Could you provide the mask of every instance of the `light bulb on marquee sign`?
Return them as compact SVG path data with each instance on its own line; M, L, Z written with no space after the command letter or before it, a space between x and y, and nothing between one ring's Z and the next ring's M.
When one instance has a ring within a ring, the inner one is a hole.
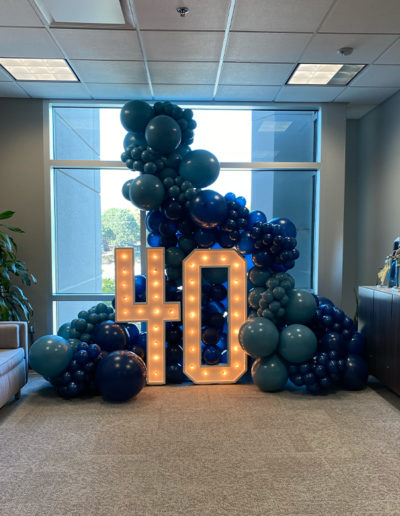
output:
M204 250L196 249L183 262L183 299L184 307L183 324L184 372L196 384L235 383L247 369L247 358L239 343L238 336L241 325L245 322L247 314L247 289L246 262L235 250L215 249ZM135 302L134 271L134 251L130 248L120 248L115 250L116 273L116 322L147 322L147 382L154 385L165 384L165 321L181 321L180 311L181 307L179 302L165 302L164 248L155 248L147 249L147 265L146 302ZM228 268L228 326L229 330L228 341L228 364L210 366L201 364L201 269L205 267L221 267Z

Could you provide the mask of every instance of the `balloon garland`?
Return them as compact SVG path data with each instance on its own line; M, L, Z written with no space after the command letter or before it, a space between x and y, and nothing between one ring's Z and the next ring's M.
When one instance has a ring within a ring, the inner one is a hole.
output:
M249 318L242 327L239 334L241 346L255 361L252 367L252 379L262 390L273 391L284 388L288 379L296 386L305 386L308 391L315 393L332 387L363 388L367 378L367 368L362 356L364 345L362 335L356 332L354 322L328 300L295 288L294 278L286 272L293 268L299 256L295 226L288 218L275 218L269 221L264 213L258 210L249 211L244 198L231 192L224 195L207 188L218 178L219 164L217 158L206 150L190 150L196 126L192 111L168 102L156 102L153 107L142 101L135 100L126 103L121 112L121 123L128 132L124 140L124 151L120 157L128 168L140 172L138 177L125 183L122 190L123 196L137 207L146 211L147 241L150 247L165 246L167 300L182 300L182 260L196 248L234 248L248 259L248 298ZM226 362L227 323L226 276L223 269L204 269L202 281L202 363L212 365ZM167 369L182 370L181 354L171 350L182 345L181 340L169 341L168 327L179 328L177 323L167 325Z
M156 102L153 107L141 100L132 100L124 105L121 111L121 124L128 131L123 141L124 149L121 159L129 169L139 172L137 177L129 180L122 186L122 196L146 212L147 242L150 247L165 247L166 301L182 301L182 260L197 248L234 248L246 258L248 265L248 318L239 331L240 344L253 362L251 373L254 382L261 390L272 392L291 386L304 387L312 393L334 388L360 389L365 386L368 373L363 357L364 343L362 335L356 331L353 321L329 300L295 288L295 280L287 271L293 268L299 256L295 226L288 218L276 218L269 221L264 213L258 210L248 211L246 199L231 192L224 195L207 188L218 178L220 167L217 157L205 150L190 150L196 126L192 111L168 102ZM60 395L67 398L100 392L107 401L125 401L139 393L145 383L146 333L133 324L115 323L114 309L101 302L87 311L80 311L77 318L59 327L58 334L41 337L31 346L30 365L54 385ZM202 271L201 332L203 364L213 365L227 363L227 271L222 268L207 268ZM182 362L182 323L166 323L166 377L168 382L177 383L184 381ZM147 277L138 274L135 278L136 301L145 301Z

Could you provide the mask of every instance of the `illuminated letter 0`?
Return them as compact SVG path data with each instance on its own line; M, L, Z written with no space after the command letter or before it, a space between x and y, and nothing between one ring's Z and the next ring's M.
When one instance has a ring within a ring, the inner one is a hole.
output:
M247 368L247 359L245 353L239 344L238 336L241 325L245 322L247 315L247 268L246 261L235 250L219 249L204 250L196 249L184 260L183 279L184 315L183 321L184 327L184 372L195 384L210 384L235 383L245 372ZM201 364L201 271L202 267L228 267L228 273L228 364L211 366Z
M134 252L132 248L125 249L119 248L115 250L116 274L116 322L136 322L147 321L147 384L165 384L165 321L180 321L180 302L165 302L164 277L164 248L157 248L147 249L147 261L146 302L135 303L134 260Z

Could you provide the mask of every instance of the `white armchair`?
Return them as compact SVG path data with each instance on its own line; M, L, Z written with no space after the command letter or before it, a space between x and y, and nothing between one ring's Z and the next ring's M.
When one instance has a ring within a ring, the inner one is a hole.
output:
M21 388L27 383L28 371L28 327L26 322L0 321L0 408L13 396L19 399Z

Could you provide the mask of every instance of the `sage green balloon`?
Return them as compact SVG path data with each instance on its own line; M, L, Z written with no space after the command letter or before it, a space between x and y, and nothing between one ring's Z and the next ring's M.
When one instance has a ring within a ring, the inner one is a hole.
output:
M164 200L165 190L163 185L159 178L151 174L145 174L139 176L133 180L132 184L131 184L129 193L131 201L137 208L144 210L153 210L158 208Z
M308 291L294 289L288 294L289 300L285 307L286 313L286 321L289 323L294 323L305 324L311 321L317 310L317 305L314 296Z
M263 392L274 392L283 389L288 379L288 371L286 366L276 353L269 357L259 358L254 362L251 371L251 373L254 384L258 386Z
M36 340L31 347L29 355L29 363L34 370L46 378L51 378L57 376L66 369L72 358L73 352L72 348L68 341L62 337L55 335L45 335Z
M242 348L250 355L256 358L269 356L276 350L279 342L279 331L273 322L267 319L260 317L255 317L246 321L241 327L239 333L239 341Z

